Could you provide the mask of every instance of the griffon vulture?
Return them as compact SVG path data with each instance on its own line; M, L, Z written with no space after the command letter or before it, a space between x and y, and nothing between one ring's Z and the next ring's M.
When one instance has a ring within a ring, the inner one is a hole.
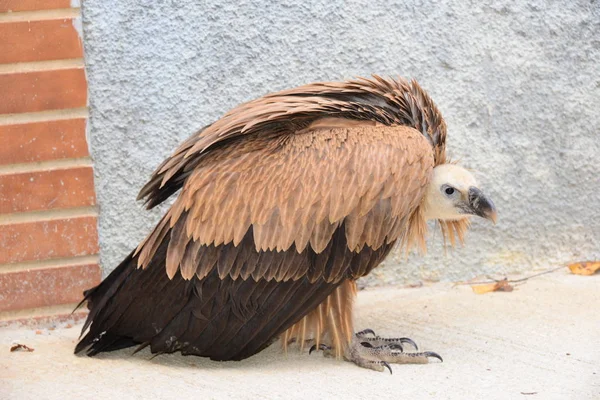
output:
M240 360L256 354L280 337L285 348L291 344L319 349L367 368L382 370L391 363L427 362L430 357L442 358L434 352L404 352L403 344L416 344L407 338L381 338L368 329L355 334L353 323L353 302L356 292L356 280L378 266L394 246L424 248L428 220L438 220L445 237L453 243L463 238L471 215L496 220L494 204L482 193L470 172L446 160L446 124L432 100L417 83L376 77L343 82L316 83L267 95L239 106L186 140L154 173L139 195L151 209L179 191L176 200L152 232L100 285L84 293L90 311L75 352L85 351L89 356L130 346L149 347L152 352L204 356L216 360Z

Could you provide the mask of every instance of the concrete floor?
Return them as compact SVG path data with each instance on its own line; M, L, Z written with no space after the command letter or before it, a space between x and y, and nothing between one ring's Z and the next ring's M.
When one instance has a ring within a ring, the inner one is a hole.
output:
M358 303L357 329L369 327L382 335L401 335L411 337L425 350L438 351L444 358L444 362L425 365L394 365L393 375L361 369L349 363L325 358L318 354L283 354L276 345L245 361L219 363L200 358L177 355L162 355L150 360L150 353L145 350L133 356L125 350L94 358L78 357L71 354L81 325L63 326L54 330L11 327L0 329L0 399L155 399L182 398L223 399L363 398L438 399L600 399L600 275L585 277L569 275L566 269L529 280L512 292L475 295L469 287L438 284L414 289L382 288L360 291ZM13 341L35 348L34 352L8 352Z

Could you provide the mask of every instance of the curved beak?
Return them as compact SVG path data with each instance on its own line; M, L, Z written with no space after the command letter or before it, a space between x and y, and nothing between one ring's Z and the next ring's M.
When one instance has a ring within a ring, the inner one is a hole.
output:
M469 206L470 210L473 214L492 221L495 225L497 220L497 212L494 204L491 199L485 196L478 188L474 187L470 187L468 192L469 198Z

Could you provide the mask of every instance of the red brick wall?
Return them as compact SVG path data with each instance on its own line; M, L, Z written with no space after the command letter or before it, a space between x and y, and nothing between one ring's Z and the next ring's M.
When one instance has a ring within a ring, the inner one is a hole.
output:
M87 105L87 83L84 69L82 40L76 26L80 25L80 9L70 7L71 0L0 0L0 323L17 319L48 317L70 313L75 303L80 301L82 291L98 283L101 276L98 260L97 214L92 165L86 139Z

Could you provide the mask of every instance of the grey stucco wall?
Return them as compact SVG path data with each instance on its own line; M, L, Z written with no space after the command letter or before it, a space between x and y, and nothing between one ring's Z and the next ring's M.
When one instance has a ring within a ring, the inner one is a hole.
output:
M155 167L186 137L237 104L270 92L318 80L338 80L375 73L416 78L429 92L443 112L449 127L449 150L454 159L475 170L482 185L495 201L501 215L497 227L475 219L465 247L443 253L440 232L432 234L427 257L392 257L369 278L371 283L408 283L420 280L458 280L486 273L499 274L552 266L566 261L600 258L600 140L600 4L596 1L387 1L325 0L283 4L258 0L239 1L120 1L85 0L83 4L85 46L91 106L89 129L100 209L101 262L107 273L146 235L166 208L147 213L134 198Z

